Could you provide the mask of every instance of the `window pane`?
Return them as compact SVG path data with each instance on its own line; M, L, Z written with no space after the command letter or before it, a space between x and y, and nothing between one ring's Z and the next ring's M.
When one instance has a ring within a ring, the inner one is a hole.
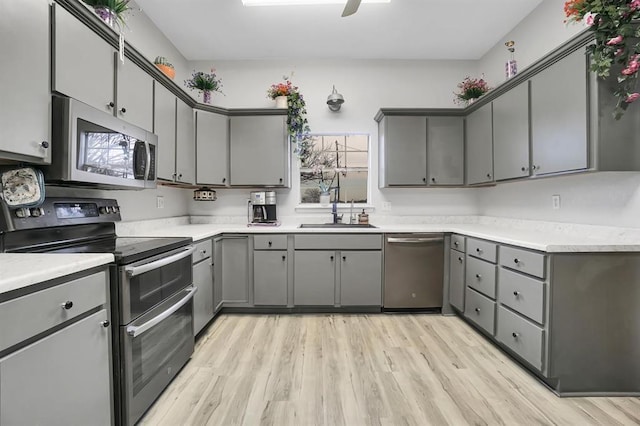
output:
M364 152L368 151L368 135L349 135L347 139L347 149L350 150L364 151Z
M350 203L352 200L356 203L367 203L367 185L368 171L350 171L344 176L340 173L340 190L339 203Z
M346 153L346 161L344 165L345 167L352 168L350 167L367 168L368 166L368 152L354 152L350 151Z

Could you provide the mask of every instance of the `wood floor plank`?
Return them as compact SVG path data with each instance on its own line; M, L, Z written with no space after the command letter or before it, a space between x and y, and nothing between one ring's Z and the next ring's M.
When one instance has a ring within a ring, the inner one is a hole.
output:
M640 425L640 398L558 398L533 376L459 318L436 315L223 315L207 328L197 342L193 357L147 413L140 424L165 426L200 425L354 426L441 425Z

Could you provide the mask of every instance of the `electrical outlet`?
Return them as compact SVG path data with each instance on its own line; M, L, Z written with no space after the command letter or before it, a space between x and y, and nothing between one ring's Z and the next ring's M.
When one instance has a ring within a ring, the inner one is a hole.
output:
M383 202L382 209L384 211L391 211L391 202Z
M560 209L561 205L561 202L560 195L552 195L552 208L555 209Z
M157 207L159 209L163 209L164 207L164 197L162 196L158 196L156 197Z

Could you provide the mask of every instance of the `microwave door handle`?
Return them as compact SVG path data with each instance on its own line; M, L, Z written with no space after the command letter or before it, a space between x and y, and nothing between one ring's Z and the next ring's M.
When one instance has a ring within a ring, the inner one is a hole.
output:
M145 142L145 147L146 161L144 173L144 181L147 181L149 177L151 166L151 157L150 144L147 142Z
M191 255L195 250L195 249L192 245L185 250L173 255L139 266L135 266L125 267L125 271L128 277L133 277L141 274L167 265L187 257Z
M267 217L266 206L262 205L264 206L261 206L262 214L263 221L266 221L267 219Z
M157 316L139 326L135 326L133 325L127 326L126 331L129 336L136 338L166 319L182 307L191 300L197 291L197 287L194 286L188 289L187 295L169 308Z

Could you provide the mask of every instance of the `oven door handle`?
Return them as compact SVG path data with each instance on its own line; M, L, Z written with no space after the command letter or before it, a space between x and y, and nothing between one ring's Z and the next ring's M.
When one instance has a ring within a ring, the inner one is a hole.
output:
M127 326L126 330L127 334L133 338L136 338L166 319L182 307L191 300L197 291L197 287L194 286L187 290L187 295L181 299L179 301L163 312L150 320L138 326L132 326L134 325Z
M125 271L128 277L133 277L141 274L167 265L187 257L191 255L194 251L196 247L190 246L187 249L173 255L139 266L135 266L125 267Z

